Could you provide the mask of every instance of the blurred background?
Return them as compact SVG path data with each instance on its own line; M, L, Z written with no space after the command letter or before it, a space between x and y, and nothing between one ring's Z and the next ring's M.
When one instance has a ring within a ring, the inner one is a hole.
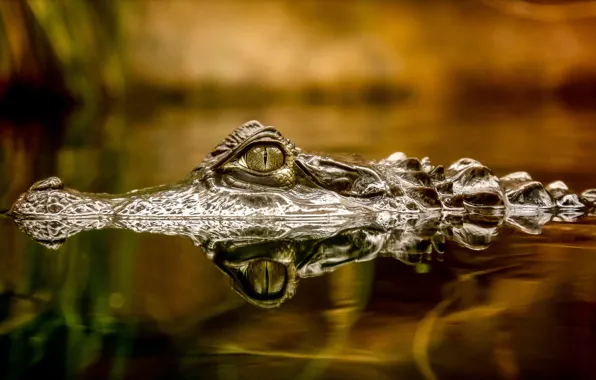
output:
M590 150L596 100L595 2L591 1L468 0L451 2L383 1L306 1L299 4L281 1L160 1L59 1L12 0L0 2L0 96L2 169L1 202L6 205L34 179L52 173L64 176L67 183L105 189L126 180L129 185L148 185L181 177L232 129L251 118L276 126L303 148L349 151L377 158L397 150L445 164L463 156L471 156L494 168L574 173L595 163L584 155Z
M539 181L563 180L576 190L596 186L596 152L596 2L591 0L331 1L244 1L160 0L134 1L0 0L0 208L6 208L35 181L56 174L70 187L86 191L118 192L175 181L183 177L234 128L252 118L275 127L305 150L358 153L373 159L398 151L446 165L461 157L474 157L500 174L526 169ZM72 238L59 253L48 252L19 233L9 222L0 221L2 295L24 294L34 299L3 297L1 334L16 343L29 336L55 337L67 364L55 370L73 374L92 367L86 377L126 373L122 360L144 342L153 342L154 350L139 359L133 371L142 372L146 356L159 368L170 368L169 337L195 331L217 331L220 321L202 330L196 327L214 315L237 309L224 325L239 333L226 336L220 346L233 353L252 334L272 329L264 325L229 327L249 315L261 318L228 288L221 275L190 242L171 237L128 234L121 231L99 231ZM315 312L310 298L321 285L330 292L345 285L373 281L374 264L338 271L325 280L314 280L293 299L288 310L268 312L268 322L293 333L275 338L287 342L318 323L318 317L349 328L353 315L342 322L325 308L344 304L340 294ZM47 363L59 362L23 345L2 361L13 378L49 368ZM507 279L498 298L514 300L539 292L532 281ZM415 316L406 324L397 323L405 343L398 348L402 374L418 373L407 359ZM514 379L520 373L504 359L501 376ZM560 351L529 360L536 369ZM213 366L222 379L236 376L230 368ZM307 353L318 344L314 335L301 349ZM595 305L589 291L580 296L582 304ZM468 372L472 378L484 369L481 361ZM38 367L14 357L36 357ZM441 300L438 286L427 304ZM567 251L545 250L552 258ZM368 342L366 333L356 345ZM386 350L394 341L375 349ZM392 305L376 310L396 310Z

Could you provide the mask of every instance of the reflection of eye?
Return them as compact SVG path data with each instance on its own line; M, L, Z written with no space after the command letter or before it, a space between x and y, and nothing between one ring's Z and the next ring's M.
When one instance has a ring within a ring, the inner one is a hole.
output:
M247 167L252 170L260 172L268 172L276 170L282 167L285 159L284 154L280 148L275 145L269 144L257 144L249 148L249 149L244 155L244 159Z
M286 281L286 269L283 264L267 260L259 260L250 263L246 271L246 278L256 294L263 296L272 296L280 292L283 288Z

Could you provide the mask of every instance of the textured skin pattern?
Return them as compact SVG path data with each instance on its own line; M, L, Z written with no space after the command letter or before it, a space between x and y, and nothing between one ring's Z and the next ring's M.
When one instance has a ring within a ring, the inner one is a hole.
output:
M524 172L512 173L500 178L478 161L466 158L459 160L446 169L432 165L428 157L420 160L396 152L384 160L368 162L351 157L334 158L323 154L310 154L300 150L273 128L249 122L232 133L186 178L177 183L133 191L120 195L82 193L65 187L59 178L53 177L37 182L15 202L10 211L15 223L33 239L51 249L58 249L67 238L83 231L108 228L128 229L137 232L189 237L229 277L236 292L254 305L267 308L278 306L293 296L300 278L318 276L351 262L367 261L380 257L390 257L412 265L422 262L434 251L441 254L447 240L474 250L486 249L497 234L499 226L506 225L527 233L537 234L549 220L573 220L592 211L596 202L596 190L589 190L579 195L573 193L560 180L544 186ZM243 165L243 155L252 144L277 144L284 154L283 165L271 172L254 172Z
M425 213L439 211L489 210L493 212L520 213L535 213L546 211L553 213L587 213L593 208L596 197L593 189L579 196L570 192L566 185L559 181L546 186L532 179L528 173L518 172L499 178L479 162L465 157L444 170L442 166L433 166L428 158L419 160L398 152L383 160L364 163L302 152L273 128L263 126L257 122L249 122L232 133L185 179L175 184L133 191L123 195L89 194L65 188L60 179L53 177L37 182L15 202L11 210L12 215L22 218L87 218L101 216L124 218L206 218L232 217L239 218L272 217L311 219L347 215L358 215L388 211L394 213ZM255 173L242 165L242 155L248 146L261 143L276 143L285 154L284 166L270 173Z
M44 218L25 219L15 218L16 224L32 238L49 248L56 249L70 236L92 229L115 228L129 229L136 232L188 237L192 239L222 271L229 276L237 293L254 305L265 308L278 306L293 296L300 278L319 276L332 271L348 263L369 261L379 257L390 257L411 265L430 260L430 253L437 252L439 260L447 240L474 250L484 250L496 238L499 226L506 225L528 233L539 233L543 225L552 219L553 214L543 213L526 216L489 216L445 213L423 214L406 213L384 218L381 212L373 217L336 216L327 220L310 221L266 218L262 219L207 218L120 218L113 216L90 218L67 218L60 220ZM274 273L249 271L259 263L280 269ZM262 283L274 283L279 285L271 293L263 292ZM271 276L264 279L257 276Z
M115 203L111 200L102 198L96 195L86 194L70 190L64 190L49 189L45 190L39 190L29 191L19 197L15 204L14 212L23 215L44 215L49 217L54 216L77 217L104 215L112 214L113 212Z
M58 249L67 238L84 231L93 230L97 230L112 227L114 226L109 218L105 217L98 217L94 218L55 219L15 219L15 222L21 230L34 240L44 245L48 248L54 249Z

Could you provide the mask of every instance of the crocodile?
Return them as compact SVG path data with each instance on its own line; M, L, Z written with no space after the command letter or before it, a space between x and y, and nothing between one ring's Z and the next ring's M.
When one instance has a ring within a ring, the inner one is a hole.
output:
M14 203L9 212L15 223L34 240L52 249L58 249L69 237L84 231L111 228L125 229L140 233L152 233L189 237L230 280L237 293L254 305L266 308L278 306L293 296L299 279L322 275L350 262L366 261L385 256L414 265L434 251L441 254L447 241L472 250L485 250L496 237L499 228L504 225L529 234L539 234L544 224L552 220L572 221L579 217L593 213L596 202L596 189L574 194L560 180L545 186L522 171L499 177L478 161L464 158L445 169L441 166L433 166L428 158L419 160L398 152L378 161L367 161L356 156L336 156L304 152L274 128L252 121L236 129L201 162L188 176L177 183L133 191L120 195L86 193L67 188L57 176L37 182Z
M66 219L104 218L120 220L146 218L168 219L209 218L227 218L257 221L264 218L293 219L305 222L343 216L375 218L386 223L399 214L467 213L474 212L513 215L550 213L556 218L590 214L596 205L596 189L588 190L578 195L570 191L563 182L557 181L545 186L525 172L515 172L499 178L488 168L476 160L463 157L446 169L440 165L433 165L428 157L419 160L398 152L378 161L368 161L356 155L334 156L303 151L273 127L263 125L257 121L249 121L232 132L184 178L176 183L136 190L123 194L103 194L81 192L66 187L61 179L54 176L37 182L18 198L9 210L10 216L23 219Z

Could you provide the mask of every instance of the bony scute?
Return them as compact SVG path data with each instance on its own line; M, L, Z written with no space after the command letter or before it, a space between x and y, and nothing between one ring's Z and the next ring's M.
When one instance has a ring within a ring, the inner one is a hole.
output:
M251 121L236 129L203 160L186 178L175 184L142 189L119 195L85 193L66 188L59 178L53 177L37 182L15 202L10 213L21 218L87 218L99 215L110 215L114 217L145 217L174 218L183 215L189 217L270 217L300 219L343 214L358 215L371 212L384 213L479 212L506 210L509 215L548 212L556 215L570 213L589 214L596 203L595 190L588 190L580 195L575 194L561 181L545 186L524 172L518 172L498 178L491 170L475 160L467 158L460 159L445 170L440 166L434 166L426 156L422 161L399 153L379 161L368 161L354 157L308 153L298 148L275 128ZM270 199L270 207L256 200Z

